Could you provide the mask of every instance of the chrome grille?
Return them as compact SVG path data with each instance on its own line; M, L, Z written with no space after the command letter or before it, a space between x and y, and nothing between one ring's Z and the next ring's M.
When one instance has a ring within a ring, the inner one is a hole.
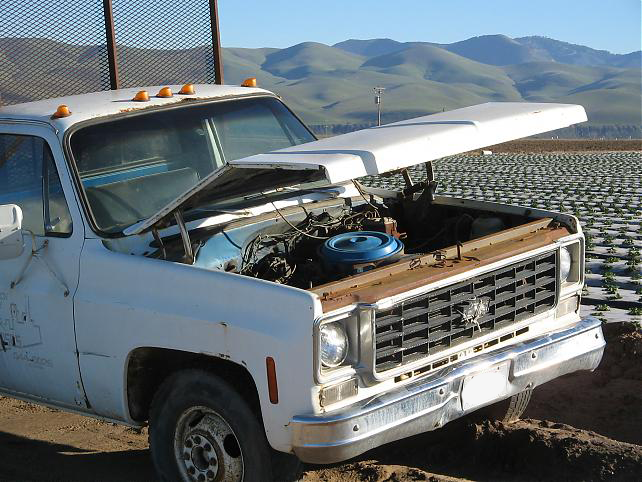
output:
M377 372L382 372L440 352L505 327L554 307L557 294L557 252L537 256L431 292L424 295L406 300L389 309L377 311L375 318L375 368ZM465 320L462 313L466 313L466 308L479 301L474 300L482 300L487 313L477 318Z

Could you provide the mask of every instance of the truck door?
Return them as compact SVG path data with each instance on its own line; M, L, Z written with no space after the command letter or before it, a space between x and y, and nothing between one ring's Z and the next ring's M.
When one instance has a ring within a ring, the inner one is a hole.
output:
M79 370L73 315L73 297L77 288L79 273L79 259L84 239L84 230L67 172L60 143L51 129L29 125L0 125L0 204L16 204L22 208L25 250L17 259L0 260L0 389L8 394L81 409L86 406Z

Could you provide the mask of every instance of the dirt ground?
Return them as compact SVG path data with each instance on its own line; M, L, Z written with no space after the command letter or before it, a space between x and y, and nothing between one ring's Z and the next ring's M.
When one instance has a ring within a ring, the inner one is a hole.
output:
M304 482L369 481L443 481L616 480L627 481L642 480L642 330L634 324L609 324L604 327L608 343L602 365L593 373L583 372L566 376L536 389L523 421L512 424L466 420L455 422L438 431L421 435L376 449L348 463L322 467L306 467ZM62 480L67 481L139 481L154 480L147 444L147 429L139 431L79 416L64 413L12 399L0 397L0 481Z
M623 140L593 139L561 139L557 140L545 139L524 139L522 140L512 141L488 147L484 149L496 153L536 153L559 152L623 151L642 151L642 139Z

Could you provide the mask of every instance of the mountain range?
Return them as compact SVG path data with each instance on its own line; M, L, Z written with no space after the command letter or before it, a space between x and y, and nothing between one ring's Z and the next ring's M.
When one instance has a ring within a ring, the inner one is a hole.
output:
M225 83L237 84L247 77L256 77L260 86L276 92L308 123L318 126L369 125L376 119L373 86L385 87L382 104L384 122L491 101L565 102L583 104L587 110L590 126L628 126L639 133L642 122L641 91L641 51L621 55L542 37L509 38L503 35L486 35L448 44L424 42L399 42L390 39L348 40L333 45L305 42L286 48L224 48L223 55ZM206 47L179 52L161 50L145 51L123 47L119 51L122 57L136 58L136 69L125 69L126 83L132 85L141 84L154 68L159 68L157 83L179 83L203 73L181 69L180 54L194 59L207 58ZM16 49L16 42L23 42L21 56L43 48L33 39L0 39L0 65L9 65L13 70L0 67L0 95L7 100L18 94L11 91L11 72L19 76L21 59L11 55ZM60 44L56 49L56 62L44 70L49 83L58 70L88 69L87 59L97 54L97 47L82 47ZM22 93L26 91L30 81L23 78Z

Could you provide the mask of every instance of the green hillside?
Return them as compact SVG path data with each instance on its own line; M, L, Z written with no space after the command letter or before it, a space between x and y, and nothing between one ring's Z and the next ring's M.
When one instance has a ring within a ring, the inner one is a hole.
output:
M335 73L339 74L344 71L352 71L359 68L363 61L362 57L319 43L307 42L273 52L266 56L265 61L261 65L261 69L281 77L289 79L297 79L325 73Z
M259 85L277 93L308 123L319 126L371 125L376 115L372 89L376 86L386 87L383 99L383 118L385 122L491 101L565 102L582 104L587 110L591 126L601 133L613 126L626 127L625 132L641 132L641 71L639 65L640 52L618 55L540 37L511 38L501 35L488 35L446 45L423 42L399 42L390 39L348 40L332 46L307 41L284 49L268 48L226 48L223 52L225 83L238 84L248 77L257 77ZM104 54L104 46L74 46L49 40L0 38L0 102L13 103L51 96L105 88L98 57ZM178 83L203 80L209 52L207 47L178 51L133 49L121 47L118 54L129 63L120 71L125 85ZM38 59L38 72L33 72L34 59ZM53 53L42 57L42 51Z
M503 35L488 35L473 38L443 46L446 50L476 61L487 64L501 66L517 64L527 62L553 60L548 52L542 49L536 48L521 44L520 42Z
M348 40L332 47L316 43L306 43L279 50L257 49L253 64L241 64L226 53L226 82L238 83L248 76L256 76L262 86L278 93L310 124L353 124L372 123L375 117L372 88L379 85L386 88L383 100L384 120L389 121L491 101L569 102L584 104L589 116L589 126L622 125L641 127L641 69L616 67L607 64L630 64L637 54L617 55L580 46L574 58L569 44L539 37L512 39L499 35L474 38L448 45L441 45L418 42L401 43L390 39ZM250 54L245 52L244 59L250 59ZM582 65L593 61L598 65ZM228 49L234 51L252 49Z

